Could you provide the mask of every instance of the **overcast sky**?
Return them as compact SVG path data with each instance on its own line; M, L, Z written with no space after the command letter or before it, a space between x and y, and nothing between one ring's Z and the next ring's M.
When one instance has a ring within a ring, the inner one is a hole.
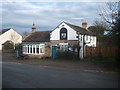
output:
M22 34L22 32L29 32L33 31L31 29L33 22L34 22L38 31L48 30L52 30L63 21L65 21L72 24L81 26L82 21L83 19L87 21L88 23L88 27L92 25L93 25L93 21L99 18L97 14L98 14L99 8L100 5L104 5L106 3L102 2L82 2L50 2L30 1L32 2L26 0L19 2L10 1L12 2L5 1L7 2L2 2L2 6L0 8L1 11L0 14L2 13L2 17L0 17L0 21L2 21L2 29L8 28L12 28L16 30L18 33Z

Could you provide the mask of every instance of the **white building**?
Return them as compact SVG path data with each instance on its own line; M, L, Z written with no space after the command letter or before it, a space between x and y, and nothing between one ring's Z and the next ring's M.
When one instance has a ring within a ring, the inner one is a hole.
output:
M16 31L11 28L7 29L3 29L1 34L0 35L0 50L2 50L2 44L3 44L8 41L11 41L15 44L22 43L22 36L16 32Z
M59 49L64 51L71 50L72 50L73 45L74 46L78 46L76 45L80 46L80 49L79 52L80 50L79 54L81 55L79 55L81 59L84 57L85 53L85 47L87 46L91 46L96 47L96 36L91 32L87 29L87 23L85 22L82 23L82 27L71 24L66 22L63 22L59 24L51 33L50 39L52 46L58 46L61 48Z

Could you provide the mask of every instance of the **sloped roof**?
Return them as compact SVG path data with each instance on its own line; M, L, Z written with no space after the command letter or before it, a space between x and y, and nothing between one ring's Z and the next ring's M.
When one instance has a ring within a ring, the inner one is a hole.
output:
M74 25L66 22L63 22L66 24L76 31L81 33L81 34L94 35L92 36L96 35L90 31L79 26Z
M28 42L31 41L50 41L50 32L52 31L37 31L33 32L24 39L23 42L28 41Z
M1 34L2 34L11 29L12 28L6 28L8 29L3 29Z

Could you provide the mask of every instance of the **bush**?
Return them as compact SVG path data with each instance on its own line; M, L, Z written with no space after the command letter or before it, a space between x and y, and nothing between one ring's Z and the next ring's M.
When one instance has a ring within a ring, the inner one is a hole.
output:
M66 51L64 52L58 51L56 57L58 59L68 59L66 60L70 59L68 60L72 59L76 59L77 57L77 56L74 52Z
M9 51L14 50L14 46L13 42L9 41L8 41L4 43L2 49L3 47L3 51Z
M19 50L22 51L22 44L16 44L15 46L15 50Z

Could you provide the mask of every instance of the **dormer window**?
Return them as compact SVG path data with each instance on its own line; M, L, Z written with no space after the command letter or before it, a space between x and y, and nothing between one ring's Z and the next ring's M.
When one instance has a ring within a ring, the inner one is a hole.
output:
M67 40L67 29L66 28L62 28L60 31L60 40Z

